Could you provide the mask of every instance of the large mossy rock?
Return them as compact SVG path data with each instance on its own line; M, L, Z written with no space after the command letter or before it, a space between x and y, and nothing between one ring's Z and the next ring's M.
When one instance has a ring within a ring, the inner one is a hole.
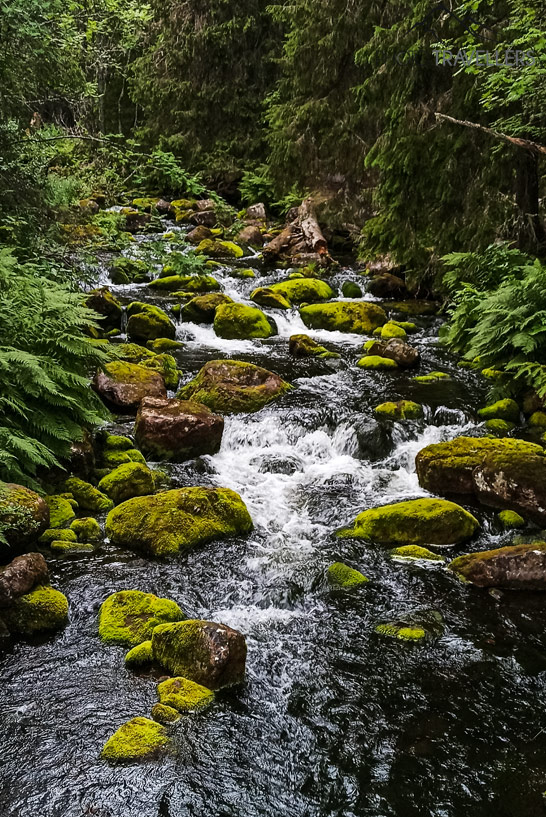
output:
M224 293L214 292L209 294L199 295L192 299L182 306L180 315L182 321L209 324L213 324L216 311L220 305L233 303L233 299Z
M185 618L184 614L180 608L174 601L136 590L123 590L114 593L107 598L101 606L99 614L99 636L105 643L117 643L129 646L135 646L151 639L153 631L157 625L178 622Z
M108 407L120 412L135 413L143 397L166 397L167 393L164 379L159 373L141 365L128 363L121 361L114 361L105 365L104 370L97 373L93 381L93 387Z
M7 548L0 545L0 549L6 550L6 556L13 549L21 548L37 540L44 531L49 527L50 513L47 503L35 492L23 486L17 484L0 482L0 531L8 544Z
M140 302L133 302L128 306L127 311L128 318L127 327L127 334L130 339L139 342L145 342L159 338L165 338L174 339L176 332L174 324L163 310L156 306Z
M95 513L103 513L108 511L112 508L113 504L111 499L89 483L76 477L71 477L65 481L65 489L72 494L76 500L80 509Z
M221 304L217 307L214 318L214 330L217 336L226 339L238 339L267 338L276 333L274 328L264 313L258 308L232 302Z
M327 349L316 341L305 334L296 334L289 337L289 353L294 356L299 358L308 357L312 357L320 359L335 359L340 357L340 355Z
M367 510L358 515L352 527L340 530L337 535L343 538L352 537L362 539L382 545L454 545L471 538L479 526L478 521L468 512L457 504L444 500L425 498L400 502Z
M220 447L224 426L223 416L214 413L207 407L199 402L174 399L165 399L145 398L141 403L137 414L134 433L139 446L149 457L157 461L162 460L181 462L206 454L216 454Z
M209 275L168 275L160 277L149 284L150 288L160 291L192 293L205 293L218 292L220 289L220 285L216 279Z
M183 400L192 400L201 403L222 414L232 414L257 411L272 401L289 391L292 387L278 375L266 369L244 362L232 360L208 361L197 376L179 391L177 397Z
M32 552L17 557L0 569L0 608L10 607L17 598L28 593L37 585L47 584L48 580L48 569L44 558L41 553Z
M234 242L214 239L205 239L196 247L196 253L203 254L215 258L239 258L243 257L244 253L243 249Z
M17 635L30 636L37 633L56 630L64 626L68 618L68 600L64 594L46 585L35 586L30 592L17 597L11 606L1 611L1 618L9 631Z
M159 684L157 688L160 703L165 706L168 706L180 712L193 712L200 711L208 707L214 700L215 695L213 691L199 684L184 677L173 677Z
M149 495L154 492L154 479L153 472L143 463L131 462L120 465L101 479L98 486L99 490L105 494L116 504L123 502L134 497Z
M173 676L181 676L204 686L211 690L215 690L242 683L244 679L247 647L244 636L239 632L225 625L203 620L187 620L176 624L164 625L155 629L152 638L152 647L154 659Z
M367 583L370 580L359 571L341 562L335 562L327 568L327 580L332 587L347 589Z
M507 439L459 437L448 442L433 444L421 450L416 457L416 467L420 484L426 489L443 495L458 494L474 495L478 500L491 507L506 508L517 511L539 523L546 523L546 454L541 446L521 440Z
M372 303L362 301L360 302L334 302L323 304L311 304L300 309L300 315L304 324L309 328L360 334L371 334L378 326L382 326L387 320L386 312L379 306Z
M246 534L254 527L248 510L238 494L230 489L220 488L189 487L172 490L147 497L133 498L114 508L109 514L106 521L106 534L114 545L142 551L153 556L171 556L184 549L216 539Z
M145 758L154 757L168 749L171 742L165 727L156 721L143 717L135 717L124 724L106 741L101 753L101 757L113 762L126 762L140 760Z
M100 288L90 292L85 302L86 306L99 314L102 319L100 323L101 327L106 330L121 329L123 312L121 304L117 298L112 294L108 288Z
M291 308L291 304L280 292L276 292L270 287L259 287L252 292L250 297L252 301L262 306L269 308L287 310Z
M516 590L546 590L546 542L536 542L535 543L510 546L464 555L457 558L448 565L449 569L467 581L481 587L498 587Z
M326 301L334 297L335 293L331 286L327 283L319 279L311 278L301 278L296 279L291 279L268 285L268 289L283 296L292 304L315 303Z

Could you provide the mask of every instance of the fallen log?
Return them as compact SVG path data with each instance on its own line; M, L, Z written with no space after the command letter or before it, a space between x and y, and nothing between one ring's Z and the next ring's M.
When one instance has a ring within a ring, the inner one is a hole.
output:
M328 255L328 246L318 223L313 203L311 198L304 199L299 209L298 219L301 230L309 248L320 255Z
M290 244L294 236L296 229L296 223L290 223L274 238L264 246L262 251L264 255L272 257L279 256Z

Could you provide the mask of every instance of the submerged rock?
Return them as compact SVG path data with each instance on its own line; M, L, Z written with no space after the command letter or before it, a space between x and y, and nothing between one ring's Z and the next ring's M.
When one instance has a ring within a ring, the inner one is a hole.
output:
M44 558L40 553L27 553L14 559L7 565L0 569L0 608L10 607L17 598L26 594L37 585L46 584L48 580L48 568Z
M182 306L181 311L181 319L185 321L198 323L213 324L217 308L223 304L233 303L232 299L227 295L223 293L211 293L195 297Z
M217 307L214 318L214 330L217 336L226 339L268 338L277 332L264 313L257 308L238 303L224 303Z
M20 635L29 636L37 633L61 628L66 622L68 618L68 601L65 595L49 586L40 585L35 587L30 592L17 597L11 606L2 610L1 615L4 623L10 632Z
M141 365L127 363L122 361L115 361L105 365L104 371L97 373L92 384L94 388L106 404L114 410L131 413L135 412L144 397L166 397L167 393L164 380L160 374Z
M328 581L332 586L346 589L366 583L370 580L359 571L352 568L341 562L336 562L328 567L327 572Z
M426 548L415 545L406 545L394 549L390 551L391 557L395 559L406 560L439 561L443 562L444 560L442 556L433 552Z
M419 483L428 490L443 494L473 494L486 505L515 510L539 523L546 523L546 454L541 446L520 440L506 439L458 437L452 441L430 445L420 451L415 459Z
M99 489L117 504L133 497L149 495L154 492L154 479L152 471L143 463L131 462L119 466L102 478L98 485Z
M366 350L371 355L376 355L385 358L389 358L395 361L400 367L407 368L412 368L418 365L420 360L420 355L418 350L409 344L399 338L393 338L387 341L374 341L370 343Z
M360 334L371 334L375 328L384 324L387 320L386 313L379 305L363 301L358 302L332 302L324 304L313 304L300 308L300 315L304 324L309 328Z
M393 621L376 625L375 631L377 634L402 641L411 642L418 642L430 640L441 637L444 631L443 620L441 614L435 611L423 611L425 612L413 613Z
M516 590L546 590L546 542L536 542L535 543L510 546L464 555L457 558L448 565L449 569L468 581L481 587L498 587Z
M49 527L50 519L49 507L42 497L33 491L23 486L17 484L0 482L0 531L7 542L10 548L19 548L31 543L37 539Z
M135 717L122 725L106 742L101 753L102 758L116 762L131 761L156 756L167 749L171 742L164 726L157 722L144 717Z
M220 449L224 425L223 417L214 413L205 405L189 400L145 398L139 407L135 425L135 437L141 449L153 459L180 462L206 454L215 454Z
M157 688L158 693L161 704L168 706L180 712L193 712L200 711L208 707L214 700L214 692L200 684L183 677L173 677L159 684Z
M340 358L339 354L330 351L307 335L303 334L292 335L289 339L289 353L297 357L313 357L321 359Z
M117 643L129 646L139 645L143 642L150 640L155 627L161 624L177 622L185 618L184 614L180 608L174 601L136 590L122 590L112 594L102 603L99 614L99 635L102 640L108 643Z
M183 400L195 400L222 414L232 414L257 411L292 388L290 384L282 380L277 374L252 364L234 360L219 360L208 362L200 371L197 376L179 391L177 397Z
M423 408L420 404L407 400L403 400L396 402L386 402L377 406L374 410L377 415L388 418L392 420L419 419L423 418Z
M214 690L242 683L244 679L247 647L244 636L239 632L225 625L201 620L187 620L176 624L166 625L156 628L152 636L152 647L155 660L171 674L183 677Z
M253 527L252 521L245 505L238 494L227 488L190 487L172 490L146 497L139 497L128 500L112 510L106 519L106 532L113 544L142 551L155 556L169 556L178 553L180 549L187 548L219 538L247 534Z
M479 526L478 521L468 512L457 504L444 500L426 498L385 505L365 511L358 515L352 527L338 531L338 537L347 538L358 538L384 545L392 544L435 545L454 545L471 538Z

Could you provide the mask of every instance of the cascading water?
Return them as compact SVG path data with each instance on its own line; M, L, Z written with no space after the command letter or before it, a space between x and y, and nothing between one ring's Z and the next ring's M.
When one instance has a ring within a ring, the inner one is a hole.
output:
M453 380L420 387L406 373L369 373L356 368L363 337L306 330L297 312L268 311L280 333L269 341L230 341L217 338L211 326L181 324L179 362L188 381L207 360L229 356L266 366L292 382L297 388L256 414L227 417L221 452L188 463L166 466L175 485L223 485L241 493L256 526L248 538L214 542L168 562L153 561L106 546L93 558L49 559L53 583L69 596L71 621L62 633L34 643L18 643L2 661L4 755L1 773L0 813L6 817L187 817L491 817L533 817L542 808L536 791L546 787L544 704L546 658L543 622L545 603L540 598L496 595L463 586L438 563L403 564L392 560L386 550L333 535L365 508L424 494L415 476L414 458L423 446L476 429L474 409L484 399L474 375L459 368L435 342L438 322L428 317L411 341L421 349L424 372L441 368ZM126 671L123 650L98 641L96 613L106 595L126 587L174 598L189 615L225 622L243 631L248 641L248 681L241 689L224 691L206 714L184 718L176 729L177 757L113 768L98 757L105 739L126 719L149 712L155 698L155 680ZM377 622L423 608L440 611L446 624L445 635L433 644L414 646L380 640L373 631ZM369 433L373 407L384 400L417 399L426 405L425 419ZM356 567L372 580L356 593L333 592L324 581L325 568L338 558ZM298 360L288 356L288 336L304 331L342 355L335 361ZM247 303L250 290L287 276L283 270L247 281L225 268L214 274L230 296ZM473 549L502 544L506 536L491 532L492 513L474 509L484 525ZM146 286L111 287L123 300L149 298ZM362 279L346 269L333 280ZM130 434L132 425L121 420L115 428Z

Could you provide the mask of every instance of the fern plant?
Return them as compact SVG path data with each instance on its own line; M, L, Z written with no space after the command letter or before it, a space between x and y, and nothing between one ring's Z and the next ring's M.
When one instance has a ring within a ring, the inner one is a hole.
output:
M81 295L60 284L38 275L35 268L18 263L10 250L0 250L0 480L22 483L37 489L36 475L39 468L56 466L69 454L71 443L82 438L83 430L105 419L106 413L99 399L90 389L88 374L108 359L107 353L84 335L83 330L89 326L98 326L98 316L81 304Z

